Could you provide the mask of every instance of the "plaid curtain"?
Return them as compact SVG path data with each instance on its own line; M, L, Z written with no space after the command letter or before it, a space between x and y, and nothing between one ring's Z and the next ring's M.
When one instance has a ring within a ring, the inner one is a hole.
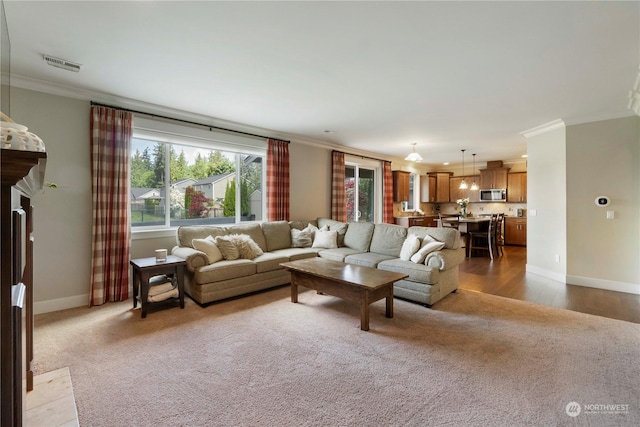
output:
M383 223L395 223L393 215L393 181L391 167L391 162L384 161L383 164Z
M267 192L268 214L268 220L273 221L284 220L289 221L290 211L290 183L289 160L288 142L268 139L267 164Z
M90 115L92 200L93 201L92 254L90 306L103 304L109 301L119 301L128 299L130 246L129 179L129 167L132 132L132 113L92 105Z
M337 221L346 222L346 202L345 179L345 157L344 153L336 151L332 151L332 175L331 198L331 218Z

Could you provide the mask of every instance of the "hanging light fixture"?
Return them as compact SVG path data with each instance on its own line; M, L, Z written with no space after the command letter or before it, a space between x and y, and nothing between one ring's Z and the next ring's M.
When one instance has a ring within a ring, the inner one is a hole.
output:
M459 189L466 189L468 188L467 184L464 179L464 152L467 150L463 149L462 150L462 175L463 177L459 187Z
M476 153L472 154L473 158L473 164L472 175L474 176L473 181L471 185L470 190L476 191L479 189L478 185L475 180L475 159Z
M415 162L420 162L423 160L422 158L415 150L416 143L413 143L413 152L411 152L406 158L405 156L405 160Z

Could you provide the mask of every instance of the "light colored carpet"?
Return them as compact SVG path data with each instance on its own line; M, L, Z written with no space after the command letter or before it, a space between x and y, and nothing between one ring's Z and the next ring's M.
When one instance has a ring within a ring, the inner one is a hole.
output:
M185 310L174 308L149 313L145 320L129 301L90 308L79 308L36 316L35 343L35 374L69 366L81 426L393 426L640 425L640 325L461 290L430 308L395 299L395 318L384 318L384 300L371 305L371 332L359 330L359 308L339 299L309 291L301 292L298 305L290 302L288 287L201 308L188 299ZM567 415L566 406L577 401L582 412L575 418Z

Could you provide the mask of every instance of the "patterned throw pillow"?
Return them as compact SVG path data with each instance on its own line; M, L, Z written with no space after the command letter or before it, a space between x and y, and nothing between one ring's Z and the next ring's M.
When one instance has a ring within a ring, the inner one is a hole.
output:
M239 258L252 260L264 253L259 246L250 236L242 234L231 234L233 235L220 236L216 237L215 241L225 260L234 260Z
M219 236L215 238L215 242L222 254L225 260L234 260L239 258L240 254L234 242L232 241L231 236Z
M313 240L311 232L306 229L302 230L295 229L291 229L291 236L292 242L291 246L295 248L307 248L312 246Z

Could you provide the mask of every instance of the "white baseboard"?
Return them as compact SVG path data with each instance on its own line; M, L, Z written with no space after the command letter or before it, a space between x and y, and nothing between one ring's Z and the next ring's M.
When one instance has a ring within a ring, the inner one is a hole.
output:
M538 275L556 281L563 283L600 289L640 295L640 284L636 284L602 279L568 275L550 271L545 269L527 264L526 267L526 272Z
M538 267L527 264L526 267L526 272L538 275L562 283L566 283L566 275L548 270Z
M86 294L69 297L37 302L34 302L34 314L40 314L84 306L89 307L89 294Z
M613 281L604 279L599 279L577 276L567 276L567 283L582 286L595 288L632 294L640 295L640 284L636 284L630 283Z

